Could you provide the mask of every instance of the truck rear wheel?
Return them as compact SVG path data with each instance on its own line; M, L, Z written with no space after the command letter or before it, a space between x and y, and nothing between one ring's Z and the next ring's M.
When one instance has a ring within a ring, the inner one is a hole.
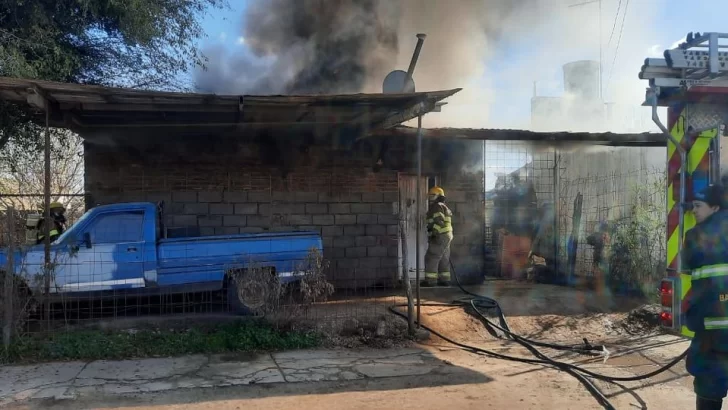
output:
M265 304L267 296L267 290L264 285L257 281L247 279L244 277L233 277L228 280L227 290L228 306L233 313L240 315L252 315Z

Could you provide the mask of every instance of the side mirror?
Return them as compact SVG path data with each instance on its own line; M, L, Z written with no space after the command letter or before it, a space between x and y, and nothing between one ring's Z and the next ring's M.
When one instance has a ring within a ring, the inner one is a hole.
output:
M90 234L89 232L85 232L83 235L83 241L84 243L86 248L88 249L92 248L92 246Z

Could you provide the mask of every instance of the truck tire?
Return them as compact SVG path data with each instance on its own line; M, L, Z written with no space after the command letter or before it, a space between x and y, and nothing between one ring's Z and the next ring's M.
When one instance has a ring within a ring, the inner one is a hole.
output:
M244 277L230 278L227 285L227 292L228 306L231 312L238 315L253 315L265 304L267 292L264 286L252 280L248 280Z

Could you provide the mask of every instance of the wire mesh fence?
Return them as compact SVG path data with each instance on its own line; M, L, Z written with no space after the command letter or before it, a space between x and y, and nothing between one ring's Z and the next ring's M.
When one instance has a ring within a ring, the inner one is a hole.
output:
M14 259L5 258L3 271L13 273L13 297L5 295L3 306L11 304L15 334L48 334L105 322L151 323L157 317L203 318L239 312L339 326L386 317L388 307L406 302L403 269L415 279L416 233L415 208L416 176L391 169L373 170L346 158L328 160L332 152L312 147L309 155L320 162L299 164L282 176L256 164L241 170L220 164L233 162L233 157L201 153L195 157L194 173L165 155L148 158L141 164L120 161L114 148L86 147L86 193L54 196L54 200L85 202L91 216L69 215L69 234L55 242L48 265L41 245L37 247L27 228L28 215L36 211L39 193L29 188L6 197L5 209L13 209L13 215L3 214L2 246L17 249ZM646 286L657 274L664 250L664 172L646 163L644 151L624 149L617 156L614 150L561 151L533 143L489 141L482 145L482 167L442 176L428 174L421 182L423 195L433 183L445 185L456 234L452 252L459 274L473 269L497 277L572 284L579 278L599 277L613 289L630 290ZM649 248L631 239L647 229L652 240ZM425 230L421 224L420 260L428 247ZM648 261L647 266L634 265L636 260ZM424 223L426 199L420 217Z
M493 276L527 279L560 284L594 286L606 291L650 295L664 272L665 250L665 186L664 149L580 147L574 150L559 150L532 144L488 141L486 149L485 167L486 189L486 245L488 249L488 272Z

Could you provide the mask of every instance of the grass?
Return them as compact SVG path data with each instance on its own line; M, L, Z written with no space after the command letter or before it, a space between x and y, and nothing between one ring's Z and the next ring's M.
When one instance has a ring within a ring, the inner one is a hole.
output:
M76 360L112 360L155 357L168 357L192 354L208 354L232 352L274 351L317 347L321 340L320 335L309 332L286 332L278 330L262 322L242 322L205 328L194 328L182 330L160 330L114 331L92 330L61 333L48 337L26 337L15 340L8 348L0 351L0 364Z

